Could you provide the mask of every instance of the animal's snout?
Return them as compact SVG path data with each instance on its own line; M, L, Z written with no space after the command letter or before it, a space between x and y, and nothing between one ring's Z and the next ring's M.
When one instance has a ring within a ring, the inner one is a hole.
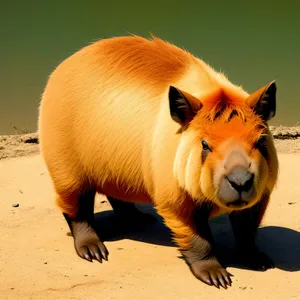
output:
M255 176L250 170L248 166L237 166L231 169L228 173L224 174L220 182L219 189L219 198L221 202L225 205L229 207L237 208L241 208L248 205L256 196L256 190L254 182Z
M240 167L235 167L226 177L232 188L236 190L238 193L247 192L250 190L253 185L254 179L254 174L249 172L246 168Z

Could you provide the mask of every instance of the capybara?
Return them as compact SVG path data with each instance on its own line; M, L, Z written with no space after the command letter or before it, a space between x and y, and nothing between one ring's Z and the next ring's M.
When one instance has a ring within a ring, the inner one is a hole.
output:
M173 234L173 238L192 273L206 284L225 287L231 284L231 274L221 265L216 257L211 231L208 222L210 218L227 213L231 222L235 239L247 266L262 270L274 267L272 262L255 244L256 231L262 220L278 176L278 160L268 122L276 113L276 83L272 81L251 94L228 80L224 74L217 72L207 64L187 51L156 37L148 39L134 35L103 39L81 49L63 61L51 74L42 97L39 113L39 135L41 151L52 179L57 196L57 203L69 225L77 254L87 261L108 259L108 251L95 230L94 211L94 198L96 193L106 195L116 214L125 220L144 219L145 215L136 208L134 202L153 203L155 208Z

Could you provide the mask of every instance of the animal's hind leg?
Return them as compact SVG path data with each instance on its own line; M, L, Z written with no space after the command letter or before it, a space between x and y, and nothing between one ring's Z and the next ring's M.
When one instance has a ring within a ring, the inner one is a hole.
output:
M95 230L94 223L94 203L95 191L86 191L79 196L74 194L64 198L60 196L58 200L58 204L62 207L65 212L63 214L69 226L74 239L74 243L75 249L78 255L82 258L87 260L91 262L94 258L100 262L104 259L107 260L108 258L108 252L105 246L99 238Z
M137 209L134 203L124 201L107 196L107 198L111 205L118 220L123 226L128 227L138 225L139 227L145 225L145 226L153 224L156 222L156 218L149 214L141 212L141 211Z

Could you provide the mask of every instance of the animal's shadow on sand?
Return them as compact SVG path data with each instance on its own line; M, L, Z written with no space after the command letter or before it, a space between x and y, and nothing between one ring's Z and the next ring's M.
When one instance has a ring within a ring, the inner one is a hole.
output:
M141 242L172 247L177 247L172 241L170 230L163 224L163 220L156 212L151 205L136 205L140 210L150 214L157 219L156 223L151 225L145 226L141 228L140 224L134 224L129 229L124 228L120 232L120 226L112 210L96 213L96 224L100 237L105 241L115 241L125 239L135 240ZM257 244L260 250L266 253L273 261L276 268L287 271L292 272L300 270L300 232L288 228L276 226L267 226L259 229L257 237ZM210 221L216 247L217 255L221 262L228 267L234 267L244 269L248 269L239 260L234 243L234 239L228 218L225 214Z

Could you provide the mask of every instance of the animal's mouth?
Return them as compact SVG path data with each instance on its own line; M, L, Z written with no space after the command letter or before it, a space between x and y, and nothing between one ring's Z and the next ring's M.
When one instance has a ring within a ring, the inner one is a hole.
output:
M240 207L238 208L242 207L247 206L248 202L244 201L240 199L239 199L235 201L227 204L228 207Z

